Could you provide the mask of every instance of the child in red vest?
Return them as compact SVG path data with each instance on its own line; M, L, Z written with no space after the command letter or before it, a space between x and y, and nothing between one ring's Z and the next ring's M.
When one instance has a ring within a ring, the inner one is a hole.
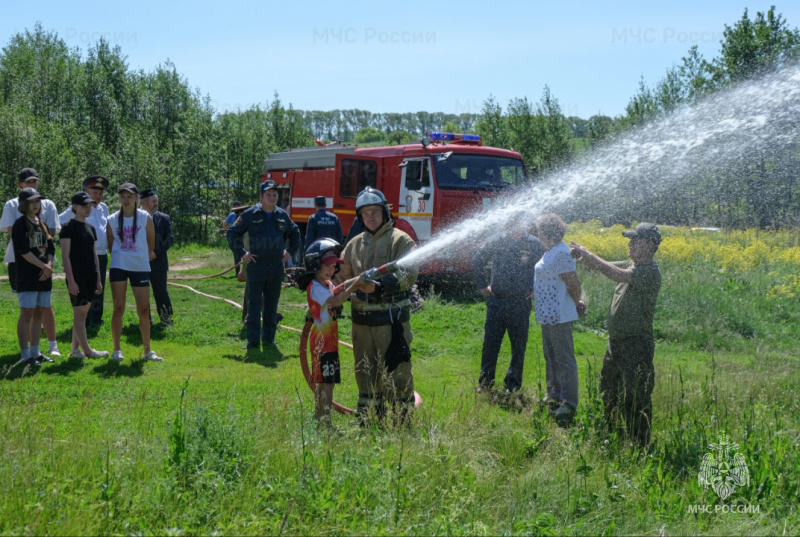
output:
M306 290L309 309L313 322L309 339L312 357L312 380L315 384L315 416L320 424L330 425L331 408L334 384L340 383L340 364L338 350L338 327L337 318L340 307L345 301L364 281L363 274L353 278L334 288L331 279L343 261L339 256L342 249L338 242L328 238L318 240L311 244L305 254L305 263L306 273L299 281L300 290Z

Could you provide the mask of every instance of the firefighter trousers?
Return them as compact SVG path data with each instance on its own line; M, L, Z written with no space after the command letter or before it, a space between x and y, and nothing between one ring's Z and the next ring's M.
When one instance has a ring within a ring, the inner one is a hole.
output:
M392 337L392 325L370 326L353 323L352 328L352 337L355 360L355 375L359 392L358 413L368 413L371 406L380 417L385 403L399 407L394 410L404 414L414 406L414 388L411 361L401 362L391 373L387 369L384 358ZM406 341L410 346L413 336L408 322L403 322L403 333Z

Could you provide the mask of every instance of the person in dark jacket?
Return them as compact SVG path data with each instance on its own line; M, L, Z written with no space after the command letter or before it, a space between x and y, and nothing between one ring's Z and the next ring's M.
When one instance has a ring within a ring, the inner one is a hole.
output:
M260 204L244 211L236 222L227 232L226 236L231 250L235 253L239 253L247 264L247 342L243 349L257 348L262 344L266 347L276 345L274 340L278 321L277 308L284 276L284 263L288 262L291 256L290 252L297 251L300 245L300 234L297 226L291 219L288 213L277 206L278 198L278 186L274 181L266 180L260 187ZM245 251L243 237L246 232L249 236L249 251ZM289 243L289 249L285 247L287 239Z
M306 249L318 239L327 238L335 240L340 245L343 241L343 236L341 224L338 217L333 213L326 211L326 197L321 195L314 198L316 213L309 217L305 240Z
M478 391L490 391L494 385L497 361L504 335L508 332L511 345L511 361L504 380L507 394L521 389L525 353L528 336L535 265L545 251L539 239L527 233L524 229L514 228L510 231L490 240L478 250L473 259L474 278L481 293L487 300L487 310ZM490 271L486 269L490 261L492 263Z
M155 259L150 260L150 281L157 310L161 323L168 327L173 325L173 310L167 284L167 276L169 268L169 263L167 251L173 244L173 233L169 216L159 211L159 199L155 189L146 189L140 194L141 202L141 207L151 215L155 230Z

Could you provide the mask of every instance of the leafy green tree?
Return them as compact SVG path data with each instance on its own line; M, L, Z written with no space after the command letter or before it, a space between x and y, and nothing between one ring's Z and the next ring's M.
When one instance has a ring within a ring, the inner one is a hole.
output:
M386 139L386 135L383 131L370 127L362 127L356 134L354 138L354 143L359 144L368 144L385 143Z
M567 121L562 112L557 99L553 97L548 86L546 84L541 98L536 108L537 130L536 135L539 146L537 150L537 164L540 170L546 170L560 165L570 159L572 148L572 134Z
M707 92L711 90L712 86L712 76L711 67L709 63L703 59L702 55L698 51L698 46L694 45L690 49L687 56L682 58L682 62L678 69L682 83L684 87L684 92L687 102L692 103Z
M509 148L519 152L528 166L539 166L541 142L538 138L542 130L536 126L537 121L533 105L525 97L511 100L508 105L504 123L507 129L506 137Z
M719 58L711 62L713 79L716 85L724 85L759 76L792 63L800 56L800 34L797 28L790 29L782 15L776 13L773 5L767 13L757 12L755 18L750 20L747 8L738 22L732 26L725 25Z
M419 139L419 138L414 136L413 134L403 130L396 130L389 133L386 137L386 141L387 145L401 145L409 143Z
M441 128L442 133L443 132L462 133L462 131L459 126L455 122L451 121L447 121Z
M496 147L508 147L507 133L505 121L503 114L502 108L496 100L494 96L491 95L484 101L481 114L475 123L475 130L483 137L483 141L485 145Z

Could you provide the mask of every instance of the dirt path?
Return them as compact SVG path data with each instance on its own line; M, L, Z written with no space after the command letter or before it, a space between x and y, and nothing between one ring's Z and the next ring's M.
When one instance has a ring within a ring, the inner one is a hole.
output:
M189 259L185 258L181 258L177 263L171 264L169 272L177 272L197 269L202 268L205 264L207 258L193 258ZM61 272L59 273L53 273L53 280L62 280L66 278L65 273ZM0 280L8 280L8 274L0 276Z

